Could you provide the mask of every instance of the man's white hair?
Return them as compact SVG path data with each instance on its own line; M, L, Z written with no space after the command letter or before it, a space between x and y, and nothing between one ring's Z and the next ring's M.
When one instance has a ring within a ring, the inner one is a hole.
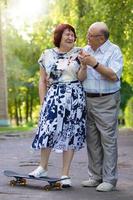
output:
M103 22L96 22L92 24L89 28L89 29L92 28L96 28L104 30L109 31L107 25Z

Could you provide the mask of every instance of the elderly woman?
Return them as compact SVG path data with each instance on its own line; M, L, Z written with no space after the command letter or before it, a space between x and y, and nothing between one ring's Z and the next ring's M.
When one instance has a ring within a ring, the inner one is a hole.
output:
M54 42L55 48L50 49L46 49L42 54L39 60L40 68L39 93L40 97L40 101L42 105L38 127L37 132L33 141L32 146L35 149L41 149L41 156L40 165L33 171L28 175L36 177L47 176L48 170L48 163L49 157L51 150L55 150L57 152L63 152L63 162L62 173L61 178L69 177L70 179L62 180L62 187L71 187L71 180L69 175L69 171L72 159L75 151L79 150L84 147L85 139L85 96L81 82L86 78L86 66L81 66L77 57L81 49L77 47L73 47L76 40L76 36L75 29L71 25L67 24L60 24L55 28L54 35ZM47 87L47 80L49 81L51 87Z

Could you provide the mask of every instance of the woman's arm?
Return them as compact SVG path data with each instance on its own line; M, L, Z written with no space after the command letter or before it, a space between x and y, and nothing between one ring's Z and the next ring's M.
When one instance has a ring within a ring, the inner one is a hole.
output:
M40 67L40 71L39 86L39 92L40 104L42 105L44 100L45 94L46 96L47 88L47 76L46 72L44 68Z
M78 80L83 81L87 78L87 65L82 65L81 63L80 68L77 74Z

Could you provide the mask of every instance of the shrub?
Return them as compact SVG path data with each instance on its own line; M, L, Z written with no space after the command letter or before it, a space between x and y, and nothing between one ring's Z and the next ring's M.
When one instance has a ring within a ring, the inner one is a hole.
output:
M126 127L133 127L133 97L132 97L128 100L127 105L125 109L125 121Z

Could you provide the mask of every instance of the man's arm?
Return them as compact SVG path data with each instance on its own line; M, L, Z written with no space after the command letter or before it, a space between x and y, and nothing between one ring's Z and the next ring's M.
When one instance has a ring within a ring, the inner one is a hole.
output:
M91 66L93 68L94 66L94 70L95 70L100 73L100 74L104 76L108 79L112 81L117 81L118 79L118 78L115 72L110 68L105 66L100 63L98 63L96 59L94 59L96 58L90 55L85 52L82 52L78 57L80 61L82 64ZM95 67L96 65L96 69Z
M112 81L117 81L118 79L118 78L115 72L110 68L108 68L103 65L99 63L95 69L95 70L104 76L108 79ZM92 67L95 66L94 64Z

